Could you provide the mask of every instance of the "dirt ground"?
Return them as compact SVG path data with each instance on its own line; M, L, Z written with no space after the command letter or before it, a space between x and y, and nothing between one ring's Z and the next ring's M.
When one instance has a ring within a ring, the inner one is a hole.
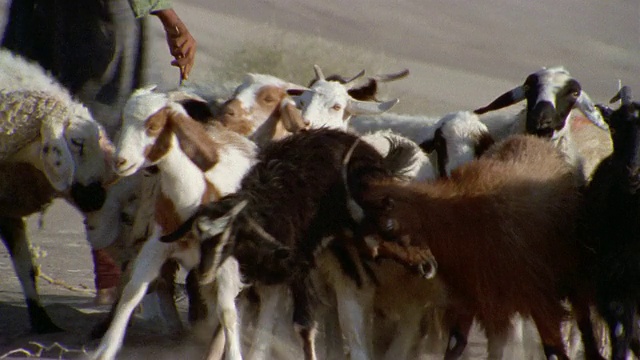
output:
M436 114L484 105L503 92L523 82L527 74L543 66L565 65L597 102L605 102L617 89L617 78L636 89L640 89L640 2L633 0L541 0L537 1L495 0L478 2L439 0L324 0L175 0L174 6L199 43L196 67L192 74L192 81L209 76L208 71L222 60L216 55L235 47L242 47L247 40L266 29L284 33L315 36L337 43L358 47L393 58L398 68L410 68L411 76L400 83L390 84L386 90L401 99L396 112ZM0 355L19 357L27 354L11 351L23 348L44 357L78 358L98 344L87 336L93 325L106 314L109 308L92 306L93 274L89 248L85 239L80 215L63 201L56 201L43 215L35 214L28 219L30 239L37 254L42 276L39 280L39 292L53 320L67 331L40 337L29 333L27 315L20 287L5 247L0 248ZM192 340L164 335L158 321L140 318L129 328L121 358L192 359L199 357L204 347ZM159 22L151 18L151 57L148 68L148 79L168 88L177 86L178 72L169 66L170 61ZM479 331L474 331L466 356L470 359L485 358L484 339ZM6 10L7 0L0 0L0 21ZM598 141L606 141L606 134L597 134Z

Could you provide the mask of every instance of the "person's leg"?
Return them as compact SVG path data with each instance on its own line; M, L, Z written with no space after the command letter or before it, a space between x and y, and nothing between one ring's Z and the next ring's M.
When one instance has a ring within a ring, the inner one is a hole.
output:
M92 250L92 257L93 255L96 295L94 302L98 305L105 305L114 303L117 299L117 288L120 278L121 272L117 264L105 250Z

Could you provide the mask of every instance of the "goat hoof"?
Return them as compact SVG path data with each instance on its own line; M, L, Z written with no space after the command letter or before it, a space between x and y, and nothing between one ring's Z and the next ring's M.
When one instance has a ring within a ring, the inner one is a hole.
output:
M27 301L28 308L30 321L31 329L34 333L41 334L46 334L50 333L63 332L64 330L57 326L51 319L43 307L37 304L32 304Z
M49 319L46 320L48 321L39 321L36 323L32 324L32 331L37 334L47 334L60 332L64 332L64 330L56 325Z
M108 321L102 321L95 326L93 328L90 333L90 339L94 340L102 338L107 331L110 325L110 321L106 320Z

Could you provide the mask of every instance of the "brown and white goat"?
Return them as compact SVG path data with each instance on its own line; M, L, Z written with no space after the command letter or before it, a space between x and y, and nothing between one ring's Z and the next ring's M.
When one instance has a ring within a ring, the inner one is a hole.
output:
M165 94L153 92L153 88L144 88L136 91L127 102L123 114L123 127L116 153L116 171L122 176L128 176L147 166L156 165L159 170L160 191L156 204L153 232L144 244L134 263L131 278L124 288L111 324L92 358L97 359L113 359L121 346L127 323L135 307L142 299L151 281L157 277L163 264L170 259L175 259L187 269L195 268L200 259L200 243L190 236L170 244L157 241L160 236L172 231L190 216L201 204L213 201L236 190L243 175L253 165L255 145L243 137L220 127L216 131L208 133L203 125L188 117L182 107L170 101ZM217 291L218 315L225 331L227 359L240 359L239 335L236 322L237 317L234 299L242 287L237 263L232 257L226 260L218 274L226 278L220 279Z
M505 336L516 313L532 317L539 331L546 356L567 359L559 327L566 313L561 304L573 284L580 249L577 244L574 225L581 199L579 195L579 175L549 142L529 136L515 136L498 145L485 156L452 172L451 178L431 183L400 184L390 181L371 182L362 189L352 189L360 206L353 216L379 240L429 248L438 262L438 274L449 290L448 319L453 325L445 358L454 359L460 356L466 344L468 331L475 316L490 337Z
M295 104L292 99L288 96L287 91L292 90L301 90L305 88L270 75L260 74L246 74L242 84L237 87L232 98L223 104L221 113L216 119L232 130L250 138L260 146L271 140L279 139L289 134L308 128L309 124L302 122Z

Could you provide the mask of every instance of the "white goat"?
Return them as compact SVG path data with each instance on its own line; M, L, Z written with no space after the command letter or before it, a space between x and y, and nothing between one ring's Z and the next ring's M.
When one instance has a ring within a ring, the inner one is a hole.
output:
M200 259L200 244L192 238L185 238L178 242L169 244L158 241L160 235L171 231L189 217L202 203L211 201L237 190L241 178L254 162L255 145L243 137L232 132L219 128L213 133L207 133L202 125L189 118L181 106L170 101L166 94L156 93L150 87L136 91L125 105L122 134L117 147L116 171L123 176L128 176L149 165L156 165L160 170L160 193L156 205L154 232L145 243L135 261L131 279L125 286L110 327L92 357L96 359L113 359L121 345L128 320L135 307L142 299L150 283L158 274L163 263L170 259L176 259L187 269L191 269L197 265ZM223 265L226 270L218 272L217 291L218 316L223 325L226 339L225 350L227 359L240 359L239 333L236 325L237 315L234 300L242 286L237 262L230 257Z

